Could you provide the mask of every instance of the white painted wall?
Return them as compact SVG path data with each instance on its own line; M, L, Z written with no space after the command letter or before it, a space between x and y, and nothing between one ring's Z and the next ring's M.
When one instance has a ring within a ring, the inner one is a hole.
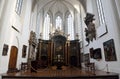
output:
M115 0L116 5L119 16L120 19L120 0Z
M21 36L17 38L19 38L19 46L20 44L19 52L21 53L18 53L19 58L18 59L17 65L18 69L19 67L22 61L23 62L27 62L28 53L29 47L29 43L28 39L29 41L30 31L29 27L30 25L30 20L31 12L32 0L27 0L25 3L25 8L26 8L24 16L23 26L22 29L23 27L21 34ZM27 47L27 51L26 58L22 58L22 49L23 45L26 45Z
M112 4L112 0L102 0L103 8L104 13L107 26L108 30L108 33L103 36L99 38L98 36L96 41L95 39L94 41L90 43L90 45L86 47L85 44L86 44L84 41L84 53L89 53L89 48L93 47L94 49L97 48L101 48L102 52L102 59L98 61L93 59L91 59L91 62L95 62L96 68L100 70L104 68L106 65L107 63L108 65L110 73L111 72L115 72L120 73L120 68L119 70L120 64L120 51L119 53L120 49L119 47L120 45L120 33L119 35L120 31L119 26L118 27L116 16L114 12L115 7L114 9L113 7L114 7ZM103 42L107 41L108 40L110 39L114 39L116 54L117 57L117 61L108 61L110 62L105 61L104 51L103 46ZM94 14L92 10L91 11L91 7L87 7L87 12L93 13ZM106 67L104 70L106 71ZM102 25L101 27L103 27Z
M1 19L0 24L1 28L0 33L0 57L1 55L0 59L1 57L0 62L0 72L6 72L8 67L9 56L10 54L9 55L10 49L10 47L12 43L13 39L14 39L15 42L16 40L15 35L14 36L13 31L11 27L12 25L11 21L12 17L11 19L13 8L11 7L14 7L15 2L14 4L15 1L13 2L10 0L6 2L5 3L4 5L5 7L3 11L4 12L1 17L2 21ZM2 56L2 51L4 43L9 45L9 48L7 56ZM14 33L16 34L18 33Z
M5 0L0 0L0 19L2 14L3 11Z
M33 8L31 19L30 30L34 30L32 31L36 32L36 28L37 18L37 5L35 5L34 10Z
M3 6L4 6L4 9L2 10L1 17L2 20L0 20L0 27L1 25L0 30L0 73L4 73L7 72L8 68L10 53L11 46L16 46L18 48L18 52L17 67L19 70L19 66L21 62L23 62L27 61L27 58L23 59L22 56L22 48L23 44L28 46L29 32L30 32L29 27L30 18L31 12L32 0L27 0L23 1L23 4L22 9L23 7L22 14L20 16L16 14L15 10L16 0L11 0L7 1L5 0L5 2ZM2 56L2 52L3 46L4 44L8 44L9 46L8 54L6 56ZM12 27L13 26L19 30L19 32L15 31ZM27 48L28 50L28 47Z
M93 8L92 4L92 0L87 0L86 2L87 8L87 12L91 12L89 13L93 12L93 10L92 6Z

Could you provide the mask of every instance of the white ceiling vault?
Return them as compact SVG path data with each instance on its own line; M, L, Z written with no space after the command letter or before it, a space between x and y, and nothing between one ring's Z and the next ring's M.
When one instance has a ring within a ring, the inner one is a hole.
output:
M86 0L37 0L36 3L37 1L38 9L38 13L40 10L44 10L45 13L49 11L49 12L53 12L51 13L55 14L59 12L60 13L64 13L68 11L71 12L72 11L73 13L75 9L77 12L80 12L80 8L81 6L85 9L86 4L85 6Z
M88 0L79 0L86 12L86 1Z

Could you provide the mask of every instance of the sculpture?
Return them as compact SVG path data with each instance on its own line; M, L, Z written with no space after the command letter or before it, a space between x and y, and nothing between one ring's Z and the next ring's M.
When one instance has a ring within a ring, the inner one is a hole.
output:
M36 33L32 31L30 33L29 43L31 44L34 43L36 45L37 44Z
M94 19L94 15L89 13L87 13L84 21L87 27L88 28L85 28L86 41L88 42L88 46L91 40L92 42L94 38L96 41L96 33L95 24L92 22L96 19Z
M64 34L62 30L61 31L60 27L59 27L55 30L54 35L63 35Z
M80 34L76 33L76 39L79 40L79 35Z
M42 33L40 33L40 39L42 39Z

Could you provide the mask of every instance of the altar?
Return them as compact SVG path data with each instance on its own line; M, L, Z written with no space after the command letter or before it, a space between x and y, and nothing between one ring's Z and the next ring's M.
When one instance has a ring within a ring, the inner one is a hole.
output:
M50 39L48 40L39 39L38 48L37 46L36 60L34 61L37 61L37 68L42 68L52 66L57 66L57 69L61 69L62 66L72 66L81 67L80 51L80 44L79 40L70 40L68 39L68 35L67 35L62 32L58 30L54 30L56 31L53 33L48 34L50 35Z

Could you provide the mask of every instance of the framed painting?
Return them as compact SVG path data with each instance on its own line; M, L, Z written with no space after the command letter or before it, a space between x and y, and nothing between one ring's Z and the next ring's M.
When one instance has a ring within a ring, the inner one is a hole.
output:
M90 54L90 57L93 58L93 54L94 48L90 48L89 50Z
M111 39L103 43L104 50L105 58L106 61L117 61L116 54L115 50L114 41L115 40Z
M22 52L22 58L25 58L26 56L27 46L25 45L23 45Z
M83 58L84 54L82 53L80 53L81 63L82 63L85 61L83 60L84 56Z
M101 50L101 48L96 48L98 49L94 49L93 52L93 58L96 59L102 59Z
M8 45L6 44L4 44L2 54L4 56L6 56L8 51Z
M48 42L47 41L43 41L42 43L41 50L41 56L48 56L48 50L49 52L48 47Z
M90 54L88 53L86 54L84 54L84 62L89 63L90 61Z

